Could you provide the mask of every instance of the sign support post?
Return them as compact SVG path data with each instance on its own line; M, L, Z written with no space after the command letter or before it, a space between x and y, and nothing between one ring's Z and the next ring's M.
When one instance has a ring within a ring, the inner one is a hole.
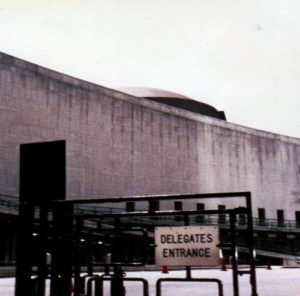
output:
M187 279L191 279L192 278L191 271L191 267L189 266L187 266L185 267L186 271L186 277ZM186 215L185 214L184 219L185 226L188 226L190 224L189 221L189 217L190 216Z

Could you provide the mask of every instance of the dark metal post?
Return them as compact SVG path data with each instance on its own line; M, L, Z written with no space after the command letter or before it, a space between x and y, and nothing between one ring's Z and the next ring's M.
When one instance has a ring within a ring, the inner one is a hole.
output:
M239 292L238 275L237 262L235 254L236 243L235 234L235 230L236 214L234 211L230 211L230 226L231 246L231 252L232 262L233 282L233 288L234 296L239 296Z
M111 284L111 296L125 296L125 289L124 284L122 279L123 275L123 271L121 267L119 266L114 266L114 272ZM115 239L114 244L115 244L114 249L112 253L112 261L118 259L116 245L117 241ZM120 221L118 217L115 217L115 219L114 223L115 229L118 229L120 224Z
M248 233L248 246L249 250L250 270L250 281L252 292L252 296L258 296L257 290L256 279L255 259L254 256L254 249L253 228L253 222L252 211L251 194L249 191L246 195L247 213L248 219L247 223Z
M39 210L40 208L39 226L37 235L38 245L39 250L38 248L37 277L37 295L40 296L44 296L45 294L46 283L47 273L47 261L46 256L47 244L48 224L48 216L49 208L47 204L41 204Z
M60 228L60 223L62 220L60 216L60 212L59 205L55 204L53 206L53 226L52 247L52 252L51 273L50 292L50 296L62 296L61 289L61 278L59 265L60 259L60 247L62 236L59 230Z
M111 296L125 296L126 293L122 278L123 276L123 272L121 268L122 267L116 266L114 268L114 273L111 284Z
M33 256L33 249L32 251L33 243L33 239L32 235L33 233L34 211L34 204L26 201L21 201L19 211L18 231L17 244L17 254L16 277L15 296L33 296L36 294L32 291L31 278L32 273L31 269Z
M103 296L103 280L101 277L99 280L98 278L95 282L95 287L94 285L95 291L95 296Z
M74 244L74 296L78 296L81 292L81 280L80 276L81 268L81 239L82 239L81 235L83 224L83 223L82 219L78 218L75 223L76 223L75 227L76 227L75 231Z
M53 205L53 231L54 235L53 244L54 244L53 248L51 282L51 287L50 296L71 296L72 272L73 263L72 265L73 240L73 220L68 215L73 212L73 204L58 204Z
M187 266L185 267L186 271L186 277L187 279L191 279L192 278L191 271L191 267L189 266ZM185 226L189 226L190 222L189 224L189 217L188 215L184 215L184 222Z
M87 262L88 266L87 267L88 275L92 275L93 273L94 268L93 267L93 256L94 252L93 245L93 237L91 233L92 232L89 232L88 237L88 264Z

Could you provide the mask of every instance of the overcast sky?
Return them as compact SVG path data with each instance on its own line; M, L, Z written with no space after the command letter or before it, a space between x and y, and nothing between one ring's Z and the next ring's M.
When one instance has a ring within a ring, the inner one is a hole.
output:
M300 0L294 0L50 0L0 0L0 51L79 78L112 88L131 86L141 86L159 88L180 93L212 105L226 113L228 121L239 124L264 130L300 138Z

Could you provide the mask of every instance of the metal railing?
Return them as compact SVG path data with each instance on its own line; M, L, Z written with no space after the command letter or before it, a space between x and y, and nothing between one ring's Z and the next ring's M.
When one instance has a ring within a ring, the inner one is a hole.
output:
M300 256L300 252L299 247L292 247L285 241L278 241L278 239L274 238L269 240L257 239L257 237L254 241L254 245L256 250L270 252L280 254L295 256ZM238 240L237 245L238 247L242 247L247 248L247 243L239 241Z
M253 218L253 224L254 228L258 230L262 228L274 229L279 230L300 230L300 221L292 220L265 219L257 218ZM95 215L100 214L115 214L120 213L126 211L124 207L102 207L82 204L75 207L75 213L79 215L82 214L91 214ZM219 225L225 227L229 227L229 218L222 214L218 216L216 215L197 215L192 218L191 222L194 224L208 224ZM10 211L12 210L17 213L19 208L19 197L7 195L0 194L0 213ZM157 224L159 221L167 225L174 224L180 224L184 220L179 217L167 217L156 217L154 221L148 218L143 222L150 224ZM240 215L236 223L238 227L242 227L247 224L246 217Z
M18 211L19 207L19 198L15 196L5 195L0 194L0 211L3 210L14 210Z
M299 229L300 231L300 221L292 220L287 220L269 219L265 219L253 218L253 225L256 227L263 227L281 229Z

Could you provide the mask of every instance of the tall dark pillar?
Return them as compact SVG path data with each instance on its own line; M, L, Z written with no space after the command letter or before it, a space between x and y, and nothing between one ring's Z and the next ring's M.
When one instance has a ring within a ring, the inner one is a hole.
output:
M51 208L51 202L55 200L65 200L66 194L66 146L65 141L54 141L50 142L23 144L20 147L20 197L19 220L17 243L17 250L16 281L15 296L43 296L45 292L45 280L47 275L46 258L48 219L48 214ZM35 287L32 283L33 267L36 267L37 281Z

